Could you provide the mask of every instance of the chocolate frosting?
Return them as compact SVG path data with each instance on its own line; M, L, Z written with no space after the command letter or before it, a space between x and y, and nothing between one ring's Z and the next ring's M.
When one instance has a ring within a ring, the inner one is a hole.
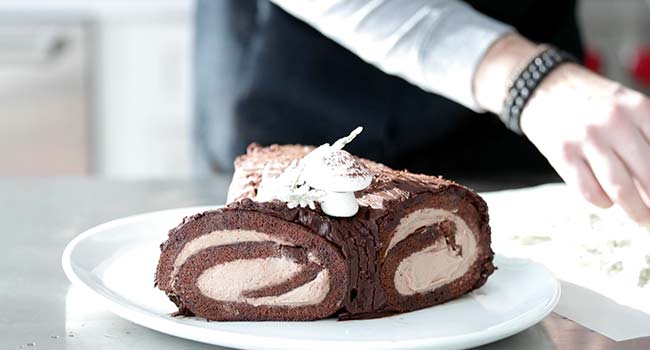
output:
M394 170L369 160L361 159L373 175L373 181L368 188L355 194L360 204L360 211L352 218L333 218L323 214L320 209L299 208L289 209L286 204L278 201L259 203L254 201L257 189L266 174L279 174L294 160L302 157L314 148L297 145L275 145L264 148L254 144L248 147L247 153L236 160L233 184L238 183L239 187L231 190L231 202L225 210L260 212L305 226L340 248L344 256L349 280L339 317L343 319L376 317L406 310L395 302L380 271L384 264L383 257L393 233L401 218L416 210L427 207L434 207L448 210L462 217L477 236L479 255L471 271L479 277L471 281L472 285L464 287L464 292L478 288L483 285L494 269L492 262L493 253L490 247L490 230L486 203L473 191L459 184L437 177ZM440 289L428 304L442 302L457 296L454 290ZM414 309L422 302L414 299ZM448 230L437 230L448 237ZM238 191L238 196L232 196L233 190Z

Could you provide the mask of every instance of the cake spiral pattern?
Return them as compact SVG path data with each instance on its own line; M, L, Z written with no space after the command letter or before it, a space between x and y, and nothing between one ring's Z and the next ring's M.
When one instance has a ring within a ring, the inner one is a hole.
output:
M460 185L440 178L393 170L381 164L361 159L373 176L371 187L356 193L359 210L352 218L336 218L325 215L320 209L292 208L277 200L261 202L256 201L257 190L265 180L278 175L293 161L301 158L311 151L311 147L292 145L262 147L251 144L246 155L237 158L227 207L186 218L178 227L170 231L168 240L164 242L155 282L179 306L179 314L198 316L213 320L311 320L335 316L341 319L370 318L432 306L460 296L483 285L494 269L486 204L476 193Z
M158 287L166 292L179 307L179 313L183 315L195 315L214 320L297 320L327 317L337 311L343 296L343 290L332 286L347 284L343 258L336 247L308 229L292 222L260 211L233 207L202 213L188 218L179 226L170 232L169 239L164 243L156 277Z

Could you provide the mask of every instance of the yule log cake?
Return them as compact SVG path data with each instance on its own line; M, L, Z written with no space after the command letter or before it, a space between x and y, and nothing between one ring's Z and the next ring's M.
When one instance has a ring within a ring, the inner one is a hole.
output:
M179 307L178 315L203 317L209 320L313 320L336 316L340 319L371 318L428 307L456 298L482 286L494 270L486 204L476 193L465 187L441 178L394 170L380 164L354 156L341 149L359 133L359 128L349 136L318 148L296 145L250 146L247 153L236 160L227 206L188 217L177 227L171 230L167 239L161 246L162 251L156 274L156 284Z

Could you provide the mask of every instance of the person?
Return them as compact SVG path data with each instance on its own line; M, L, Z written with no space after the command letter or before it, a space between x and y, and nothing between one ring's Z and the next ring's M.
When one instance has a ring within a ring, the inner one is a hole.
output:
M650 224L650 100L642 94L596 74L578 64L582 56L582 45L575 15L576 2L571 0L553 2L538 0L498 1L470 0L328 0L218 1L202 0L197 4L196 103L198 138L215 168L227 169L234 156L244 151L249 142L322 144L345 134L360 124L366 129L351 147L351 152L398 167L448 176L465 175L515 177L525 173L548 173L551 165L562 179L591 203L600 207L621 206L637 223ZM232 35L227 41L214 39L216 25L223 25ZM523 75L536 62L541 64L544 74ZM229 54L230 65L219 72L217 62ZM230 97L230 102L214 103L217 95ZM215 80L227 83L215 89ZM215 16L227 13L226 22Z

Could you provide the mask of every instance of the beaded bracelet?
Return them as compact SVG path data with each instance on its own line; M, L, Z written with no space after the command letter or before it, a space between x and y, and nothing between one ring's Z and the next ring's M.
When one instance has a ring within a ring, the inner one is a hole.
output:
M508 88L508 94L504 102L504 106L500 116L506 127L518 134L523 135L520 124L521 115L526 104L534 91L547 76L557 67L566 62L578 62L573 56L565 52L546 45L545 49L531 59L528 64L524 67Z

